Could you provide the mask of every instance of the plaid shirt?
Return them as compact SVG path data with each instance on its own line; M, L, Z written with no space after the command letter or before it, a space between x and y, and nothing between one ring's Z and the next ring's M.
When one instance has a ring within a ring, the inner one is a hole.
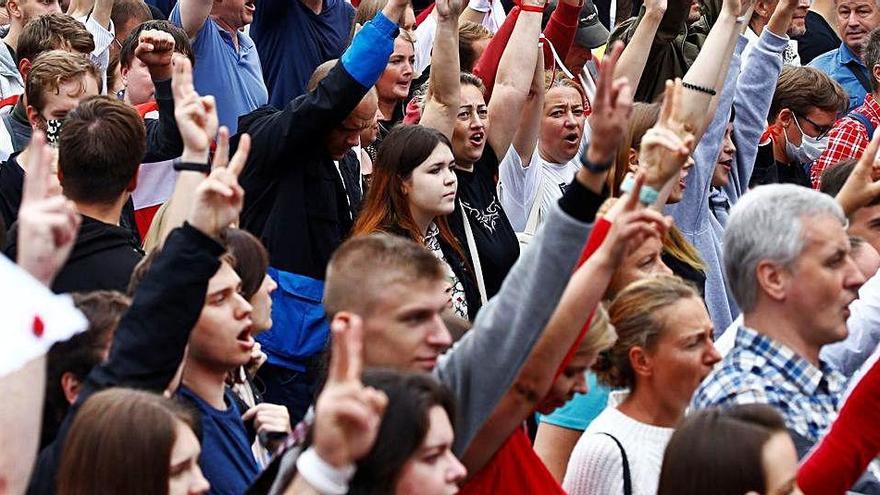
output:
M869 137L864 126L853 118L845 117L837 121L828 136L829 140L827 147L822 154L813 164L811 170L811 181L814 188L818 189L821 184L821 175L826 168L832 168L845 159L854 158L859 158L869 143ZM870 92L866 97L863 105L854 110L865 115L876 128L880 128L880 105Z
M788 428L813 443L817 442L836 416L846 384L846 378L834 368L822 361L818 369L788 348L757 332L745 327L739 327L735 347L715 370L699 387L694 397L692 405L693 409L740 404L762 403L772 406L782 415Z

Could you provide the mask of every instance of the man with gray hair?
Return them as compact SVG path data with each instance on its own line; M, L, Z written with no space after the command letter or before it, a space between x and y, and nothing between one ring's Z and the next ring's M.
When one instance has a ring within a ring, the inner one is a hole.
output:
M849 307L864 279L851 257L845 217L841 208L831 197L804 187L788 184L775 184L760 187L745 195L732 210L724 237L724 263L730 288L743 314L743 325L737 329L735 347L698 389L693 400L693 408L755 403L770 404L781 413L801 455L817 442L836 416L847 380L837 369L820 359L821 347L846 339Z

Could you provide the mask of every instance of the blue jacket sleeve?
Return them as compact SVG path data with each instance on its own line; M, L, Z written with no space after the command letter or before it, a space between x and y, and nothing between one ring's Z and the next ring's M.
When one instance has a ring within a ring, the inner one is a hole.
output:
M385 69L389 57L393 51L393 44L398 32L398 26L387 18L381 11L358 32L348 49L344 52L341 58L341 63L352 77L365 87L372 87L377 81Z

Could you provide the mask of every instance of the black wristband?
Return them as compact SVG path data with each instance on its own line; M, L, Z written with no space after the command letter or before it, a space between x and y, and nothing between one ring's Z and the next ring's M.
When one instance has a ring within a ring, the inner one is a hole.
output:
M191 162L183 161L179 158L173 159L173 169L176 171L191 171L200 172L207 175L211 173L211 166L209 163Z
M714 96L718 93L713 89L696 85L685 82L682 82L682 85L684 88L710 95L710 96Z
M585 152L581 154L580 159L581 164L589 171L593 173L603 173L609 170L613 164L613 159L610 159L605 162L595 163L589 160L587 156L587 151L583 151Z

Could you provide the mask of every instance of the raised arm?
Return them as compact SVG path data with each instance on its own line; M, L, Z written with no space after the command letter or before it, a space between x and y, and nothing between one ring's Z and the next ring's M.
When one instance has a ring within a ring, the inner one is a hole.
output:
M645 10L632 36L623 52L615 74L616 78L622 77L626 78L632 87L637 87L648 60L659 27L667 9L667 0L649 0L644 4Z
M583 4L582 0L560 0L550 17L550 19L544 29L543 34L547 41L553 46L560 60L564 63L573 43L578 28L580 12ZM551 69L554 62L552 55L545 46L544 55L546 69Z
M880 406L880 361L875 361L868 372L860 379L843 405L839 414L829 430L803 462L798 470L797 483L806 495L816 495L838 493L846 493L865 471L869 464L880 452L880 428L875 420L877 411Z
M684 77L683 82L687 95L682 104L682 119L689 125L689 129L698 143L714 115L712 107L713 98L720 94L722 89L719 81L723 82L739 35L743 25L742 18L750 9L753 0L725 0L721 14L712 28L697 58Z
M213 4L213 0L179 0L177 7L180 22L179 25L186 33L190 39L194 39L202 28L209 17ZM174 22L175 13L172 11L171 20Z
M533 70L533 78L520 120L521 124L515 132L512 143L514 150L519 156L523 167L527 167L531 160L532 156L536 151L543 107L545 91L545 84L543 50L538 49L537 60Z
M210 147L215 135L218 136L214 159L213 168L228 166L229 138L228 130L224 127L218 131L218 120L214 98L210 96L199 96L193 86L191 65L188 58L180 56L175 63L172 87L175 103L175 118L184 144L180 162L195 164L205 164L209 163ZM172 231L183 224L189 212L189 203L199 185L205 179L205 173L193 170L181 170L178 174L173 194L165 206L162 216L156 218L148 236L156 246L160 246ZM250 146L250 137L245 134L241 136L238 148L232 159L232 168L241 169L246 160Z
M239 119L240 127L246 123L253 145L242 181L250 188L267 177L284 171L267 168L280 164L291 167L297 166L298 162L289 160L289 156L297 156L305 150L314 150L334 128L338 127L370 91L385 69L399 30L396 23L402 16L408 0L389 0L382 11L360 29L337 63L319 83L315 89L294 99L282 111L268 112L264 109L259 109ZM253 176L261 176L259 181L251 183Z
M549 392L560 364L583 334L589 318L602 298L613 274L626 252L630 252L647 238L663 232L667 226L663 217L655 210L640 208L638 199L641 185L637 185L622 203L623 208L610 230L600 229L598 222L581 258L588 258L572 277L541 336L528 358L514 383L476 437L462 460L471 474L475 474L482 469L515 429L530 415ZM601 245L594 253L590 252L593 245Z
M431 69L429 79L429 91L420 122L424 126L436 129L451 140L460 101L460 75L458 20L463 0L437 0L435 4L435 14L437 18L437 27L431 59Z
M148 69L155 88L155 98L158 104L159 115L157 119L145 119L147 145L143 163L150 163L172 159L179 156L184 148L174 115L174 101L172 91L172 77L175 42L172 34L159 30L143 30L139 36L139 42L134 54ZM178 54L177 59L185 59L186 57Z
M777 81L782 68L782 53L788 42L787 29L797 5L797 1L785 0L778 3L769 23L760 36L743 66L736 85L733 107L735 111L736 119L733 129L733 137L736 144L735 166L731 170L730 179L724 189L731 204L735 204L747 190L754 168L760 137L767 127L767 117Z
M491 99L488 105L489 118L488 135L488 143L498 156L504 156L520 123L523 108L528 96L538 52L535 49L540 32L542 15L541 11L521 10L516 25L500 60ZM543 0L524 0L524 5L543 6Z
M92 19L105 29L109 29L111 20L111 12L114 4L114 0L71 0L68 7L67 14L75 18L85 18L87 17Z

